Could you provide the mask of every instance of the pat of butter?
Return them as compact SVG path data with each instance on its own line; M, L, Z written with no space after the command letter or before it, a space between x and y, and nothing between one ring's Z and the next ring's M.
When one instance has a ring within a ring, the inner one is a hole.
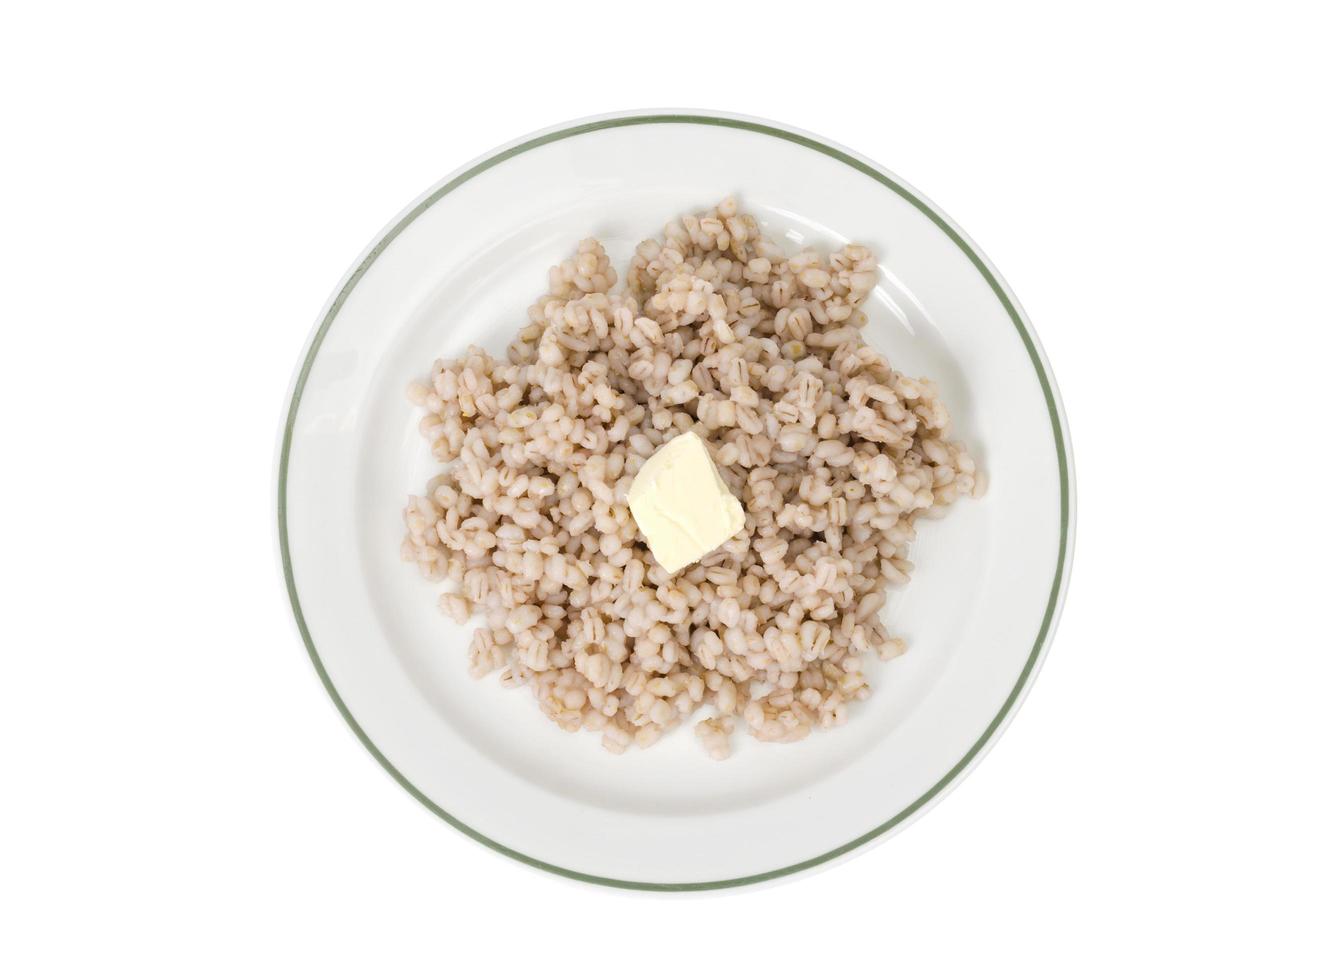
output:
M697 561L739 532L744 527L744 513L741 505L724 483L706 445L694 432L687 432L666 443L646 461L635 476L628 495L629 507L658 564L671 573Z

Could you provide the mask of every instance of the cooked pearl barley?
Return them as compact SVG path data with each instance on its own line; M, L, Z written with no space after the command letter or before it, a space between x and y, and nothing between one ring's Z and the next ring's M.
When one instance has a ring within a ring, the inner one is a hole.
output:
M987 483L964 446L949 439L947 414L931 381L900 376L862 337L863 302L878 282L876 260L862 245L786 257L729 198L704 214L683 216L637 248L623 288L600 243L586 239L572 258L550 270L549 292L528 309L528 321L502 360L473 347L460 359L435 361L427 378L410 382L407 398L425 411L419 429L445 470L403 510L407 534L400 553L430 580L448 583L439 606L458 623L483 615L467 653L473 677L499 671L505 687L529 685L542 711L563 729L599 731L604 748L620 753L633 743L645 748L704 708L711 712L693 728L712 759L727 758L737 717L758 740L787 742L845 722L848 703L868 697L863 657L894 659L907 649L878 621L888 585L908 582L914 518L931 515L962 495L982 495ZM626 494L641 465L669 440L689 430L704 439L746 514L744 530L696 564L670 575L653 561L628 509Z

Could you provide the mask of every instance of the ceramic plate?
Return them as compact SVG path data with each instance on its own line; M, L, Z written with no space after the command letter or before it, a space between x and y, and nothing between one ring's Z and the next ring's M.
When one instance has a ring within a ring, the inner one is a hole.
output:
M658 890L694 890L749 885L801 872L855 852L909 823L960 780L1003 730L1038 671L1059 614L1072 553L1072 466L1062 406L1041 347L1011 292L976 246L932 204L880 166L825 140L779 125L745 118L679 113L611 116L562 126L512 143L460 169L395 218L351 269L325 308L299 363L280 438L277 484L281 562L297 625L323 684L354 733L398 783L451 826L501 854L549 872L597 884ZM592 733L565 734L542 716L529 692L469 678L465 653L471 633L437 612L437 588L399 559L402 505L435 471L403 390L438 356L459 354L471 343L502 352L546 283L547 270L587 235L602 240L622 273L635 245L677 214L710 206L730 192L780 243L867 243L880 258L881 282L868 302L868 336L902 372L936 380L961 437L990 476L987 496L958 502L944 519L920 523L912 584L894 593L883 616L910 645L904 658L870 667L871 699L852 706L848 724L792 744L761 744L739 732L729 761L711 762L687 725L648 750L611 756Z

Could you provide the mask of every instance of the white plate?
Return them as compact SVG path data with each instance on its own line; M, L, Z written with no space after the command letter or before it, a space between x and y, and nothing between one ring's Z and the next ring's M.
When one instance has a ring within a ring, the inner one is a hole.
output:
M688 890L748 885L809 869L854 851L903 825L947 791L999 735L1038 670L1059 613L1070 563L1073 520L1071 456L1058 392L1026 317L987 260L944 215L890 173L835 144L777 125L743 118L686 114L620 115L561 126L506 146L456 172L397 217L356 264L326 307L298 367L280 442L277 486L281 558L298 627L323 684L361 741L402 786L444 820L481 843L537 868L589 882L630 888ZM434 472L403 388L438 356L460 353L471 342L501 352L546 284L546 271L589 234L601 238L622 270L635 244L687 209L707 207L731 192L780 242L865 243L879 256L883 280L868 303L868 334L900 370L937 380L961 436L991 477L987 497L957 502L946 519L920 526L913 583L895 594L886 614L910 644L908 655L870 670L873 697L853 709L849 724L790 745L761 744L739 733L731 760L711 762L686 726L651 749L612 757L590 733L564 734L542 716L528 692L468 678L465 651L470 633L436 611L436 590L399 559L402 502Z

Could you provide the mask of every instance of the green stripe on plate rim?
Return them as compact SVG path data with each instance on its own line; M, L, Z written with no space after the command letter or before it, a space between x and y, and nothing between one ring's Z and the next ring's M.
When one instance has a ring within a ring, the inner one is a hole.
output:
M281 442L278 490L278 524L282 565L294 617L313 665L333 703L365 748L410 795L454 828L492 850L537 869L579 881L616 888L662 892L704 891L752 885L811 869L846 854L887 833L924 807L957 778L989 742L1018 701L1042 652L1056 614L1065 573L1069 536L1069 490L1068 457L1058 406L1042 360L1021 317L1002 286L973 248L937 213L918 196L881 171L838 148L801 134L762 123L716 116L689 114L646 114L596 120L545 133L511 146L468 168L438 188L411 209L375 245L347 278L325 313L304 358L296 380ZM981 736L949 772L909 806L870 831L834 849L786 867L742 877L712 881L679 883L640 882L599 876L554 865L505 846L460 821L426 796L392 764L363 730L333 685L309 632L296 589L287 529L287 474L294 427L305 386L322 342L349 295L388 245L419 216L452 191L488 169L535 148L595 131L653 124L691 124L739 129L774 137L812 149L856 169L907 200L946 234L982 275L1007 312L1025 346L1041 386L1052 427L1058 461L1061 514L1057 565L1043 619L1028 660L1004 703Z

